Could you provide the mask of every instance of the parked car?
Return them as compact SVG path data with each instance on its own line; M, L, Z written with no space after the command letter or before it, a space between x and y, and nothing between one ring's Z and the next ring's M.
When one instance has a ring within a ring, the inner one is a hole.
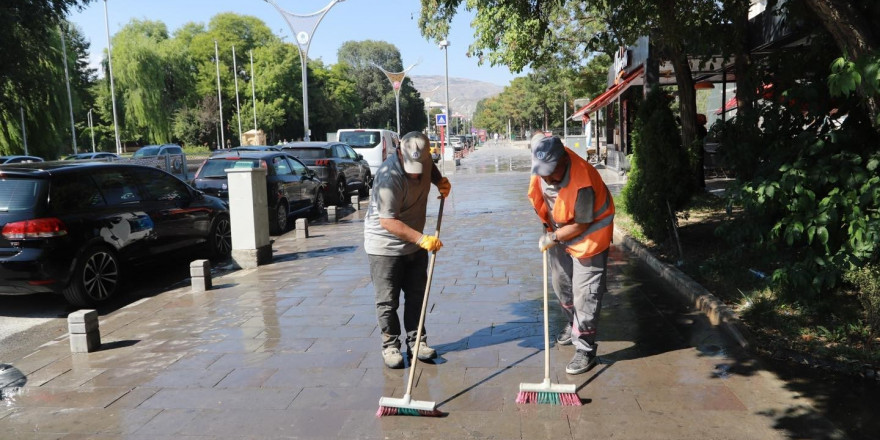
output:
M81 153L70 155L64 158L64 160L93 160L97 159L101 160L110 161L119 159L119 156L117 154L108 152L84 152L86 153Z
M371 166L364 158L347 144L339 142L296 142L284 145L284 150L296 157L313 170L324 183L330 202L339 205L347 204L347 195L356 191L358 195L365 197L369 195L369 189L372 182Z
M137 164L148 166L153 166L166 171L184 181L189 181L189 176L187 168L187 160L186 155L181 146L174 144L164 144L160 145L149 145L142 147L135 152L131 158L131 161Z
M277 146L267 146L259 145L261 146L253 145L246 146L233 147L229 149L219 149L212 152L211 156L224 153L232 151L281 151L281 148Z
M379 168L389 154L393 154L396 149L399 145L399 139L398 134L390 130L376 129L341 129L337 131L337 141L351 146L357 153L362 154L364 158L369 164L372 176L375 176Z
M0 164L4 165L8 164L23 163L40 162L44 162L44 159L35 156L21 155L10 155L8 156L0 156Z
M287 230L290 217L308 214L319 215L323 213L325 208L323 184L316 174L300 161L285 152L273 151L258 152L244 151L231 151L209 157L199 168L193 182L194 187L228 202L229 195L228 180L226 170L233 167L249 166L255 168L259 167L267 169L267 208L269 212L270 232L275 236Z
M462 137L457 135L451 135L453 136L449 136L448 143L449 141L449 146L453 147L454 151L459 151L463 149L464 145Z
M103 303L118 294L127 270L135 264L157 261L183 249L196 248L205 256L223 258L231 253L231 232L228 208L222 201L198 191L168 173L154 168L122 163L57 161L38 165L23 165L4 167L0 190L0 293L13 295L43 292L61 293L67 301L76 306L90 307Z

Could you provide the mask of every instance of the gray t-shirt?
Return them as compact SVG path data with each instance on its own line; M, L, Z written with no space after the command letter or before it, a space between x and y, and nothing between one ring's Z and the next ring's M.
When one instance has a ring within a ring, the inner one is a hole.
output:
M578 190L574 211L574 222L584 224L592 223L593 219L593 212L594 192L592 187L585 187ZM539 178L543 196L549 212L552 212L560 189L567 186L570 181L570 164L569 164L563 177L558 185L549 185ZM555 224L554 220L553 230L558 229L560 225ZM552 214L551 221L553 221Z
M393 256L408 255L421 249L417 244L405 241L392 234L380 225L379 218L396 218L414 230L422 232L426 222L426 206L431 184L431 172L424 172L418 180L410 179L405 173L397 154L388 157L379 168L374 179L370 202L365 218L364 235L364 246L367 254L376 255Z

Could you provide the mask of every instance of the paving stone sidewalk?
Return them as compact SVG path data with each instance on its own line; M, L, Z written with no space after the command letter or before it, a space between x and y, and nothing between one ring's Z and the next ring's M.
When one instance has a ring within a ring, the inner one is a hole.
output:
M25 386L0 400L0 438L19 439L462 439L712 439L843 438L841 434L780 380L737 351L703 316L672 300L656 276L615 245L609 263L609 281L600 326L600 365L586 374L570 377L563 370L573 353L573 346L551 347L552 381L577 384L583 407L518 405L514 402L520 382L540 382L543 375L541 256L536 247L540 228L525 195L528 183L528 155L506 143L478 149L450 177L454 189L445 207L440 237L445 247L438 253L427 318L428 341L441 355L434 364L420 364L413 398L436 401L446 417L375 417L380 396L402 397L409 369L389 370L383 366L367 259L362 246L363 211L348 210L340 223L311 223L309 239L295 239L293 231L275 240L273 263L251 270L234 271L213 279L213 290L193 294L188 287L165 292L101 317L102 350L88 354L71 354L66 337L50 342L12 364L26 376ZM796 417L811 421L795 431L780 428L780 420ZM551 332L558 330L560 319L555 301L551 303ZM436 224L437 201L431 200L427 230Z

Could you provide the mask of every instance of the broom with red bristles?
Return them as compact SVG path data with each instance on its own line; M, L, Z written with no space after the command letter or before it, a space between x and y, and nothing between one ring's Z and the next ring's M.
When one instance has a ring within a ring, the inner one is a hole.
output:
M416 367L418 363L418 353L425 320L430 289L436 257L436 251L432 251L427 276L427 281L420 315L416 338L413 344L414 350L405 394L403 398L380 397L379 408L376 414L377 417L392 415L426 416L433 417L443 416L442 412L436 409L436 403L432 401L425 401L413 400L411 396L414 380ZM435 237L439 238L442 215L445 198L441 198L440 203Z
M548 295L548 261L547 250L543 250L543 313L545 348L544 352L545 364L545 375L543 383L520 383L520 389L515 402L522 405L531 403L557 405L574 406L583 405L576 391L576 384L555 384L550 382L549 336Z

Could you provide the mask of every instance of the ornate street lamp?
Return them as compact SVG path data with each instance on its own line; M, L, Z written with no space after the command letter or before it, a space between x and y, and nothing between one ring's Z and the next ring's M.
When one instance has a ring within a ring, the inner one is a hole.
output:
M310 141L310 132L308 118L307 72L307 64L308 50L314 33L318 25L329 10L336 4L345 0L332 0L329 4L319 11L304 15L300 15L292 13L281 8L272 0L263 0L276 8L288 24L295 37L300 52L302 71L302 83L304 123L304 141Z
M405 78L407 72L417 65L419 62L414 64L400 72L390 72L384 69L380 66L371 62L372 65L384 73L392 85L395 94L396 106L397 128L397 133L401 135L400 126L400 120L399 99L400 89Z

